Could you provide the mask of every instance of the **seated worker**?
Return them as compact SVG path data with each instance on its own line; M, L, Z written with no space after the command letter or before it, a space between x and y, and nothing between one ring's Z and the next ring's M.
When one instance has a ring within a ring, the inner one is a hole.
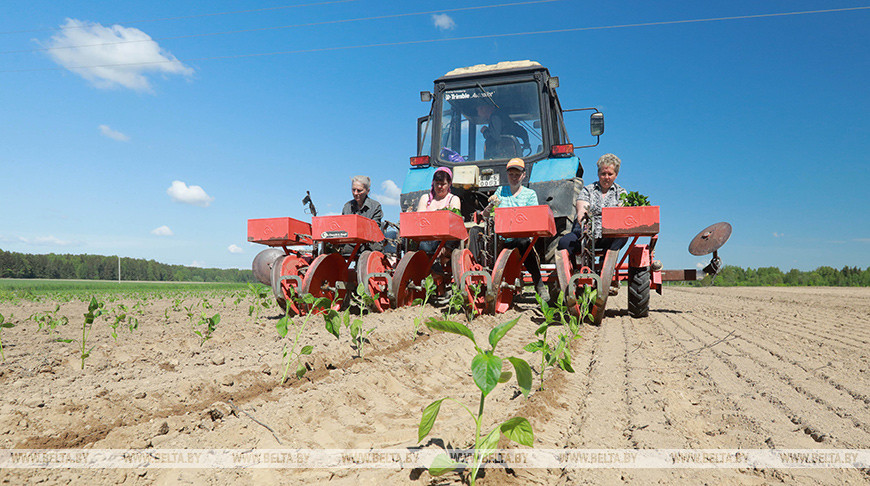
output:
M485 158L499 158L511 156L520 156L530 147L528 132L514 121L502 110L497 108L492 101L476 106L479 124L488 123L488 125L482 126L480 130L485 140ZM510 135L523 141L522 147L515 147L513 142L502 140L503 135Z
M358 175L351 178L353 199L347 202L342 209L342 215L357 214L375 221L381 226L383 216L383 212L380 203L368 196L370 189L370 178L367 176ZM360 252L366 250L379 251L383 251L384 247L384 241L362 245ZM341 253L347 255L351 253L354 245L342 245Z
M621 161L616 155L609 153L601 156L597 162L599 180L593 184L584 186L575 202L576 210L576 218L571 232L560 239L558 245L558 250L566 249L573 254L581 252L580 241L583 231L582 223L584 216L588 216L592 229L596 249L605 249L620 250L627 242L627 238L602 238L601 211L603 207L617 207L621 205L620 195L626 194L626 190L614 182L619 172Z
M450 168L444 167L440 167L434 172L430 193L422 195L418 203L417 212L422 212L442 210L460 210L460 198L451 193L452 185L452 172ZM447 243L440 253L439 258L443 267L447 263L445 259L449 261L451 249L457 247L457 242L453 241ZM424 241L419 244L419 249L431 255L437 250L440 243L439 241Z
M525 177L525 164L521 158L513 158L507 164L508 186L502 186L491 196L490 201L500 207L517 207L538 205L538 199L535 191L521 184ZM536 253L533 249L524 262L525 269L531 274L536 291L544 301L549 301L549 293L541 277L539 261ZM521 257L531 243L531 238L504 238L503 243L505 248L518 248Z

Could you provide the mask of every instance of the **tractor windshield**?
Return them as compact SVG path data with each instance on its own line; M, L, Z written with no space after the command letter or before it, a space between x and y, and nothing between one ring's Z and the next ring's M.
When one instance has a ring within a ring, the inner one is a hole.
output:
M446 90L443 95L441 116L433 121L440 124L440 135L439 160L449 163L456 163L504 159L534 155L542 151L541 118L538 84L530 81L499 85L479 85L469 88Z

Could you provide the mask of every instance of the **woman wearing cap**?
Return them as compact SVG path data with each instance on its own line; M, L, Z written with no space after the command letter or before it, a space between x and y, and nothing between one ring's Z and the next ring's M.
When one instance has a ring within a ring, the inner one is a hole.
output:
M429 193L422 195L418 203L417 212L422 212L442 210L460 210L460 198L451 193L452 183L452 170L446 167L439 167L433 175L432 185ZM420 243L419 248L429 254L433 254L437 249L439 245L439 241L424 241ZM448 246L452 247L456 246L455 242L448 242L453 244L445 245L438 257L443 259L449 257Z
M508 185L500 187L490 198L490 203L500 207L510 207L535 206L539 204L536 191L522 185L525 175L525 165L522 158L512 158L507 165L507 171ZM531 276L535 286L535 290L545 302L549 300L549 293L541 278L540 267L536 252L531 252L524 262L524 266ZM517 248L522 255L531 243L531 238L505 238L503 242L505 248ZM487 208L483 213L489 213Z

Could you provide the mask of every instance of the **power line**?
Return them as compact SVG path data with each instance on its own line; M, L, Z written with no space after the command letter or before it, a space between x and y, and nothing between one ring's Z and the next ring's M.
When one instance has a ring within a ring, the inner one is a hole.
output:
M258 32L325 25L396 18L453 12L497 8L556 2L561 0L529 0L529 1L481 6L466 7L418 12L375 16L360 18L335 20L278 26L208 33L194 34L179 36L121 41L68 46L50 47L22 50L0 51L0 54L24 53L68 49L106 46L133 43L183 39L234 34Z
M407 45L425 44L466 40L473 40L573 32L641 27L682 24L749 19L828 13L863 10L869 10L870 6L846 8L762 14L709 18L665 21L572 28L513 33L493 34L447 38L392 42L349 46L341 46L331 47L232 55L133 63L121 63L85 66L25 69L13 70L0 70L0 73L47 71L70 69L88 69L108 67L139 66L180 62L189 62L236 59L281 55L297 54L380 47L391 47Z
M184 16L170 17L119 22L111 22L111 24L129 24L146 23L162 21L177 20L227 15L259 12L293 8L328 5L330 4L354 2L360 0L331 0L322 2L304 4L269 7L253 9L201 14ZM62 30L62 28L51 28L47 29L37 29L0 32L0 35L38 32L55 31Z

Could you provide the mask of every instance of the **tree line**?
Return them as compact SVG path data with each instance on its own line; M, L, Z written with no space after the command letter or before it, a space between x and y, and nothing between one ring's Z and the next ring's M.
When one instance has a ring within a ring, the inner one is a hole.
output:
M56 254L27 254L0 250L0 278L21 278L111 280L118 280L118 256ZM252 270L202 268L163 264L156 261L121 257L121 279L131 281L176 281L199 282L255 282Z
M728 265L724 267L716 277L714 285L731 286L870 286L870 267L864 269L845 266L840 270L827 266L823 266L811 271L801 271L793 268L784 274L778 267L761 267L756 269L750 268L744 269L740 267Z
M116 256L55 254L25 254L0 250L0 278L21 278L118 280L118 261ZM723 268L717 276L714 284L725 286L870 286L870 267L864 269L846 266L839 270L828 266L823 266L811 271L791 270L785 273L776 267L746 268L728 265ZM231 282L255 282L252 270L202 268L163 264L156 261L121 257L121 280L152 281Z

